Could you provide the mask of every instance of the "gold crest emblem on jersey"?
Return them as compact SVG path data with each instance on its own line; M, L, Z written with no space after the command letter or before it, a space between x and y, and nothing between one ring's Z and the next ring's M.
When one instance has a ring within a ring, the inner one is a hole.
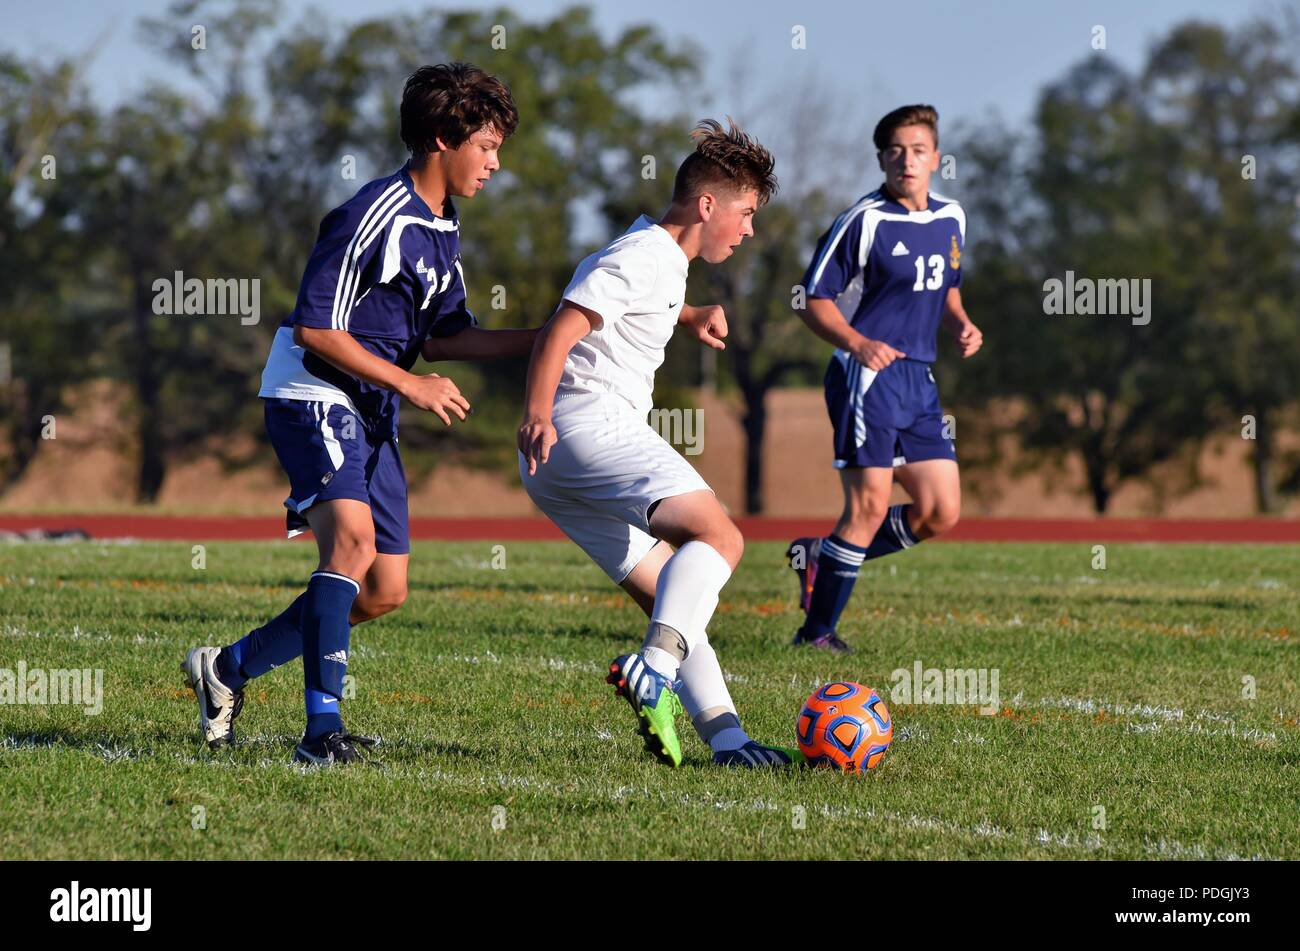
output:
M949 256L950 267L955 270L960 268L961 251L958 245L957 239L954 234L951 239L951 246Z

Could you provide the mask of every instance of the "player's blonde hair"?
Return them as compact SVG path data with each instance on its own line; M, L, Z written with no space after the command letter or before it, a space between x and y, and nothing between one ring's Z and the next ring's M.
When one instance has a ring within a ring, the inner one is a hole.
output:
M702 119L691 132L697 148L679 167L674 184L673 203L684 204L707 192L720 190L741 191L752 189L757 192L760 205L766 204L779 187L774 171L775 161L770 151L745 132L728 115L726 130L717 120Z

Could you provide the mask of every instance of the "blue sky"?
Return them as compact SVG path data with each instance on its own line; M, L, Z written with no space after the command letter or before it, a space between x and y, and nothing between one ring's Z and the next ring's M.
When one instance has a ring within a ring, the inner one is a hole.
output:
M691 38L717 52L707 69L715 94L724 88L738 58L747 59L753 76L766 78L764 84L810 74L852 96L853 108L874 116L903 101L932 101L945 118L977 119L992 109L1014 123L1028 117L1038 88L1072 62L1089 53L1092 27L1105 26L1108 51L1130 67L1140 63L1148 45L1171 25L1190 16L1228 24L1277 9L1273 2L1206 0L988 0L909 0L905 3L750 0L660 0L647 4L615 0L596 0L597 21L611 32L635 22L652 22L671 38ZM106 28L111 31L89 74L106 102L117 102L151 76L175 82L181 75L140 42L133 22L141 15L161 13L167 4L142 0L43 0L9 6L3 47L23 53L83 53ZM312 8L339 22L389 12L426 10L431 4L394 0L363 4L352 0L284 0L289 21ZM509 5L526 16L551 16L573 4L559 0L517 0ZM791 50L791 28L798 23L807 28L807 50ZM467 0L438 7L493 9L499 4Z
M690 116L732 114L781 157L783 183L825 186L831 194L852 197L875 172L868 138L877 118L905 102L929 102L938 108L944 130L998 116L1014 131L1029 122L1039 89L1083 57L1113 55L1130 70L1140 67L1150 46L1176 23L1195 18L1232 26L1254 16L1278 15L1280 0L1153 0L907 0L890 4L869 0L783 0L593 0L597 24L610 35L634 23L653 23L671 42L689 39L706 51L705 81L682 99L647 104ZM101 103L117 104L153 78L183 87L190 79L141 40L136 20L165 12L169 4L144 0L40 0L11 7L0 47L28 55L83 55L100 37L106 37L87 74ZM283 0L283 22L291 24L310 12L341 23L391 13L441 8L493 10L503 4L472 1L434 5L416 0ZM549 18L574 5L572 0L517 0L505 4L529 19ZM806 49L792 49L793 27L806 29ZM1096 26L1105 27L1106 51L1091 48Z

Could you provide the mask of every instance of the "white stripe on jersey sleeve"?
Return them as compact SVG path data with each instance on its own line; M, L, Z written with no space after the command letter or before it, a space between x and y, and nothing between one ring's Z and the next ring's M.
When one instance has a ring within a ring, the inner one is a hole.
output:
M398 179L373 202L361 220L346 249L341 263L332 310L331 325L332 329L339 329L339 304L343 294L345 278L349 270L349 264L358 241L382 205L398 190L404 189L403 183Z
M364 238L354 254L349 280L344 289L343 308L340 314L340 329L347 330L351 311L355 305L360 283L360 259L368 248L380 235L396 215L398 210L411 200L411 194L403 189L402 193L394 196Z
M871 207L875 207L883 203L878 191L866 195L838 217L832 227L833 232L815 266L808 291L817 285L827 264L837 245L846 232L853 219ZM863 248L859 248L859 260L864 259ZM864 238L867 233L864 226Z

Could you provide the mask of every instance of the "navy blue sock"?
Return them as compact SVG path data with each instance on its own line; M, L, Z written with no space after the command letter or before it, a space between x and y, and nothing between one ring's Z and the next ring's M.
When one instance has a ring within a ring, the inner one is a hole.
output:
M865 559L869 560L912 547L921 541L914 533L910 526L909 515L910 505L899 504L891 507L877 532L865 553Z
M846 542L834 534L822 540L818 562L818 570L807 615L803 629L803 636L808 639L814 639L835 631L840 616L850 596L867 549Z
M302 653L302 609L307 597L304 593L279 615L222 650L216 661L216 673L223 683L235 690L241 689L247 681L263 675L272 669L289 662Z
M350 639L349 613L360 587L350 578L333 572L317 571L312 575L304 597L302 612L302 636L305 697L307 720L306 738L309 742L329 733L342 730L343 724L339 711Z

